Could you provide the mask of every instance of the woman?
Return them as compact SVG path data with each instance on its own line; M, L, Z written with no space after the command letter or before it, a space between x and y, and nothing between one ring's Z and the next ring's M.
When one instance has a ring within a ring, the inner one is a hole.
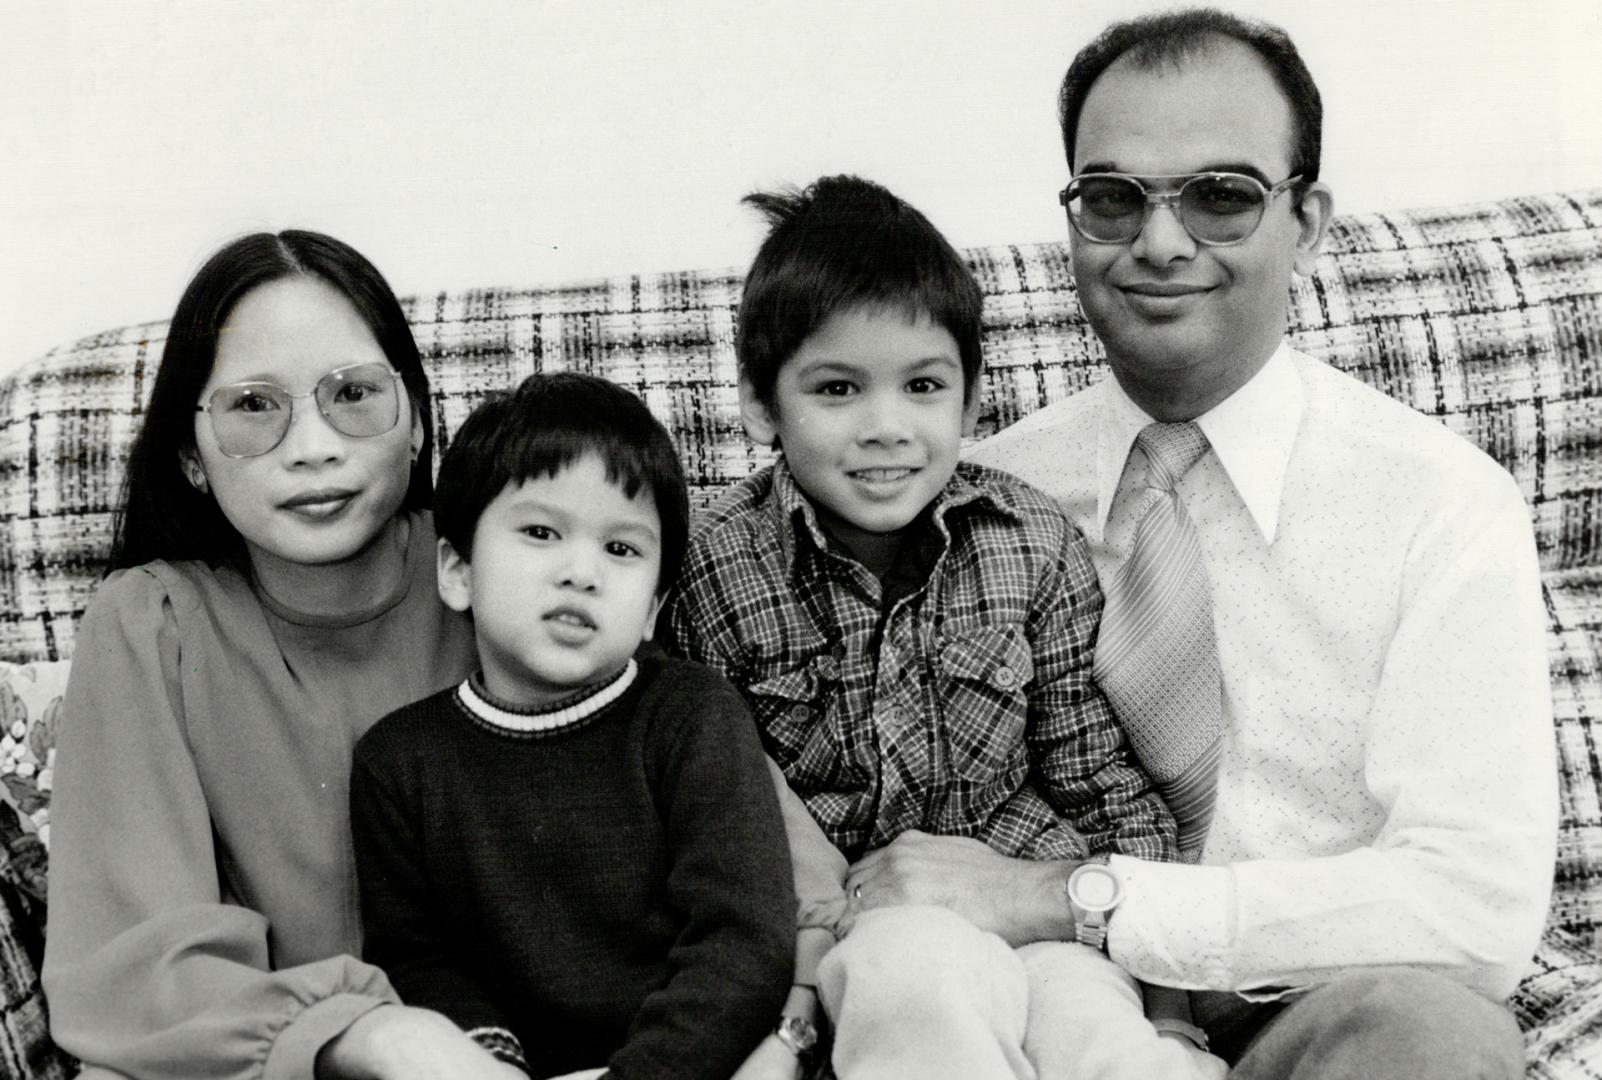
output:
M513 1077L440 1015L400 1006L382 972L361 962L347 806L350 751L359 734L390 710L461 680L473 664L470 626L437 599L430 505L431 418L426 378L403 313L382 276L356 251L324 235L298 231L247 236L218 251L191 281L177 307L147 413L129 463L111 566L81 625L65 703L54 802L49 935L43 975L57 1043L89 1064L137 1077Z

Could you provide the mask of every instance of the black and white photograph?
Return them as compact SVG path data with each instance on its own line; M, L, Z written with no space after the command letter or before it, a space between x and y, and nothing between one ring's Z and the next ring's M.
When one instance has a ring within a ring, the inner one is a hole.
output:
M890 0L781 2L580 0L11 0L0 17L0 875L0 1078L72 1080L1602 1080L1602 8L1592 0Z

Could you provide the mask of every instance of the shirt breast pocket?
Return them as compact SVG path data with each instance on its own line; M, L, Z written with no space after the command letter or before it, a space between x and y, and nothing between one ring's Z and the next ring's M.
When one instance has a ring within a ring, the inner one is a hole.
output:
M838 679L830 675L831 664L819 660L795 669L763 673L746 687L746 695L761 734L765 748L801 795L839 786L846 771L844 732L836 731L831 719L831 704L838 691Z
M1028 718L1028 691L1033 678L1033 652L1020 624L966 628L944 633L940 651L937 683L948 757L953 773L970 783L1021 782L1029 767L1025 740Z

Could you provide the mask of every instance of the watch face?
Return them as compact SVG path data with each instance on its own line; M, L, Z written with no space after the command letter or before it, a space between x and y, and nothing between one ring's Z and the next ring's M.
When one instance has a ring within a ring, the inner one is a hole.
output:
M778 1027L793 1040L794 1048L799 1051L810 1050L815 1044L818 1037L816 1028L811 1022L799 1017L783 1016Z
M1086 864L1074 872L1070 879L1070 897L1073 902L1090 911L1104 911L1115 905L1121 895L1121 885L1115 874L1108 868L1097 864Z

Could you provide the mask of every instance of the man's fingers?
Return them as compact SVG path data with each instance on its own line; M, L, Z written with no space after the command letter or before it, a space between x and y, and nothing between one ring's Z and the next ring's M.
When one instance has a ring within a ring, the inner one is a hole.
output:
M885 902L882 888L875 888L875 884L883 877L876 864L865 869L854 867L846 879L847 904L848 910L855 912L864 910Z

